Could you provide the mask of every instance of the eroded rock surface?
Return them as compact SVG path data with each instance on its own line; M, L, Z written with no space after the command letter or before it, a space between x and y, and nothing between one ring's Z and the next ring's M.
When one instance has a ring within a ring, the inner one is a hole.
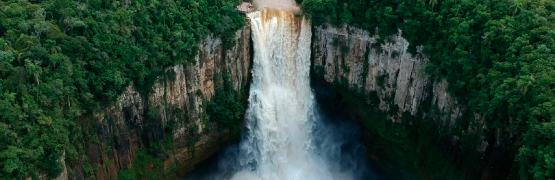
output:
M408 52L409 43L401 36L402 31L390 37L391 40L379 45L377 36L370 36L368 32L353 27L345 26L341 28L335 28L327 25L319 26L314 32L312 52L313 58L313 67L316 74L323 77L326 82L331 84L336 83L347 87L352 91L363 92L367 94L375 93L380 101L376 106L383 112L398 108L397 115L387 116L392 122L400 123L403 115L407 112L414 116L421 112L428 117L432 117L440 127L446 127L449 132L456 124L457 119L461 117L466 107L458 103L448 92L448 83L445 79L431 77L423 71L428 61L428 57L422 53L422 47L418 47L416 55ZM478 134L485 129L483 118L479 118L479 123L465 128L465 133L473 133ZM481 135L479 142L481 146L475 150L483 153L488 145ZM421 108L426 101L431 101L426 109ZM371 103L371 99L366 99L367 103ZM459 138L455 136L453 137L455 141ZM482 117L477 113L475 117Z
M420 105L428 96L432 96L434 105L437 105L441 113L449 114L454 117L458 116L459 106L447 92L447 81L435 82L423 71L428 59L420 50L414 55L408 52L409 43L402 37L400 32L390 38L392 42L382 44L378 44L378 36L369 36L368 32L355 28L346 26L341 28L334 28L325 25L317 28L314 35L313 43L314 69L323 75L325 80L330 83L337 83L346 85L351 89L355 89L367 93L376 92L380 100L379 108L385 111L393 107L387 102L392 101L399 107L399 112L409 111L413 116L418 112ZM432 91L427 88L432 86ZM393 121L399 121L396 117Z
M448 93L448 82L441 78L432 77L425 73L424 69L429 60L427 56L422 53L422 47L417 47L416 55L408 52L409 43L402 36L402 32L398 32L383 43L378 43L378 36L372 36L366 31L352 27L346 26L339 28L324 25L315 28L312 41L313 71L315 76L326 84L330 85L337 84L355 93L363 93L367 99L361 99L387 116L387 120L396 123L413 123L403 121L403 116L423 117L424 121L433 120L438 129L445 130L445 137L439 145L447 158L466 158L459 155L463 138L477 145L472 152L484 157L489 153L490 158L483 158L472 163L481 165L476 171L468 172L468 177L494 177L492 171L487 170L492 167L505 168L503 156L507 155L507 151L503 144L508 144L500 141L508 139L506 133L497 130L496 141L489 140L484 136L488 131L484 118L479 114L469 111L465 105L460 103ZM462 118L474 118L476 123L460 123ZM367 122L358 122L362 124Z
M85 148L88 160L96 171L95 179L114 179L120 170L130 169L139 149L164 140L167 136L171 136L173 149L164 149L158 158L164 161L164 171L176 166L173 172L178 172L177 176L181 176L193 169L195 165L206 159L221 149L229 138L228 130L218 131L217 124L208 121L204 111L203 100L209 100L214 95L217 84L223 82L215 82L215 76L224 73L230 74L234 89L239 90L247 88L251 64L250 45L251 38L249 26L245 26L236 33L236 43L232 48L224 49L220 38L213 36L207 37L199 46L199 53L194 59L194 63L167 68L165 75L160 76L147 97L143 97L133 85L129 85L126 90L117 100L104 109L104 113L97 114L93 117L83 117L84 121L97 121L96 133ZM91 179L83 171L83 167L67 167L58 179ZM169 135L166 130L169 125L172 130ZM149 117L152 113L156 117ZM94 139L98 136L98 141Z

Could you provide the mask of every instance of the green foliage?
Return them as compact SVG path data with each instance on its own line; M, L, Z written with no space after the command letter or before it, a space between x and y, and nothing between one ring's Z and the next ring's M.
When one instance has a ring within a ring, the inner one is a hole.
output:
M524 141L530 141L536 143L526 143L520 150L518 158L521 167L519 173L523 180L530 177L533 179L546 179L550 178L555 177L555 122L547 122L534 125L530 128L532 129L524 135Z
M93 179L95 179L96 169L93 165L91 165L88 159L88 157L85 157L83 161L83 170L86 176L91 177Z
M344 61L345 60L342 60L341 65L343 72L348 74L349 72L350 74L350 69Z
M171 122L163 124L164 130L164 135L163 146L165 150L173 150L173 131L175 126L176 128L176 125L174 121L171 121Z
M482 114L485 118L489 129L499 129L504 132L520 134L512 144L521 149L518 154L519 178L524 179L547 179L555 177L555 167L552 160L555 151L552 147L553 138L547 132L555 130L551 125L555 120L555 13L555 1L550 0L389 0L303 0L302 8L312 19L314 25L329 23L336 26L347 23L367 30L372 33L378 34L382 40L402 29L404 38L410 42L409 51L416 52L416 46L423 45L424 51L431 58L426 71L434 77L447 79L450 85L449 90L457 99L459 103L466 104L470 111ZM348 14L360 15L349 18Z
M238 91L234 90L232 81L229 73L223 73L220 77L216 76L217 78L221 79L222 83L223 84L216 88L216 92L207 106L206 109L207 114L209 115L210 121L218 123L218 130L229 129L231 137L239 137L241 121L243 118L245 110L244 103L246 100L245 95Z
M385 82L389 75L390 74L383 74L381 75L376 77L376 83L378 86L383 88L384 86L385 88L385 83L387 82Z
M314 73L319 76L323 76L322 77L324 76L324 72L325 72L324 66L316 65L318 66L314 66Z
M351 49L347 46L341 46L341 49L340 50L342 54L348 54L350 50Z
M0 1L0 175L0 179L15 179L38 178L39 172L55 178L61 171L61 165L57 161L65 151L70 156L69 160L76 164L83 148L75 146L85 139L81 134L81 123L76 121L79 117L99 111L101 106L114 99L131 83L138 87L142 93L148 93L157 76L163 73L163 69L169 66L180 64L192 64L191 59L196 55L199 41L211 33L221 36L226 47L232 45L234 32L245 24L244 19L235 9L235 5L241 2L236 0L156 1L149 0L129 1L103 0L75 1L65 0L17 1Z
M397 107L397 110L386 112L379 110L376 106L381 102L375 91L367 94L363 93L357 93L345 86L337 84L333 86L334 93L331 99L338 101L333 103L329 104L334 112L344 112L361 123L367 137L372 146L367 146L369 152L380 159L375 161L376 165L381 168L394 179L464 179L463 173L457 170L457 166L449 159L445 158L444 154L438 145L441 140L442 136L437 134L438 130L433 122L420 115L414 117L408 112L404 111L401 120L405 123L394 123L387 117L397 116L398 108L393 102L393 98L385 99L386 103L393 107ZM360 101L365 98L369 101Z
M332 45L335 47L338 47L340 44L340 42L338 38L336 37L334 37L332 41Z
M176 174L172 173L176 167L174 163L168 170L164 171L164 162L155 156L150 153L148 149L142 148L137 150L135 155L137 155L133 161L131 169L124 170L120 170L117 175L117 180L127 180L146 179L150 180L167 179L172 179L176 178Z

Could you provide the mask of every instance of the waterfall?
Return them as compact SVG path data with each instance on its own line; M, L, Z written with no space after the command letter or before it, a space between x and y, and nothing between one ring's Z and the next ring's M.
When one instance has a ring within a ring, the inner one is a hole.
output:
M308 161L313 161L310 156L310 134L313 122L314 96L309 85L311 28L309 22L303 18L295 17L293 13L275 10L264 10L247 14L251 23L254 51L253 82L251 88L249 100L250 104L247 113L246 125L249 131L247 136L248 141L243 144L243 149L252 154L256 165L256 170L261 179L296 179L291 177L305 178L302 173L314 174L318 170Z
M361 157L365 150L358 140L358 128L351 126L334 126L325 123L318 113L316 99L310 84L311 27L310 22L301 16L297 16L291 11L269 10L251 12L247 15L251 24L254 53L254 59L252 72L253 80L250 88L249 101L243 138L239 145L228 148L220 158L218 167L211 168L214 174L193 176L188 179L221 179L244 180L340 180L369 179L365 158Z
M331 170L326 159L318 155L315 149L313 134L317 117L314 95L310 86L310 57L311 27L309 21L301 17L296 17L292 12L275 10L264 10L247 14L251 24L254 52L253 81L251 87L249 100L250 104L247 113L246 120L247 134L241 145L243 156L248 158L244 161L253 164L253 168L240 171L231 179L313 179L317 180L334 179L349 179L340 173Z

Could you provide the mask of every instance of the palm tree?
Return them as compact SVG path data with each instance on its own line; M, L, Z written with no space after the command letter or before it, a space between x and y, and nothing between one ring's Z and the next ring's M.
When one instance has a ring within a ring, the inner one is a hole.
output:
M26 64L28 73L34 76L35 80L35 81L37 84L37 86L40 85L39 76L42 72L41 61L34 60L31 62L28 58L26 59L25 60Z
M62 52L61 51L61 47L56 45L56 42L51 40L47 40L45 44L44 43L44 47L48 50L49 50L50 54L54 54Z
M36 44L37 40L35 36L28 36L23 34L22 33L18 39L17 39L15 44L15 48L19 53L23 53L28 51L30 47Z
M429 0L429 4L431 4L432 8L433 10L433 8L438 2L438 0Z
M514 5L509 6L511 7L509 8L513 10L513 16L516 15L517 12L522 9L522 8L524 4L523 2L519 0L515 0L513 4Z

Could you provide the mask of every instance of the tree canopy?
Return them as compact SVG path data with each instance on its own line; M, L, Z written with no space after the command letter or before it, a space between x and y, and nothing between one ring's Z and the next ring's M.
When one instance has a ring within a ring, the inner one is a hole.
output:
M156 78L166 67L179 64L192 64L191 59L196 55L199 41L211 33L221 36L226 46L231 45L234 32L245 24L244 19L235 9L239 0L91 0L83 1L61 0L10 0L0 2L0 179L23 179L30 177L36 180L41 173L54 178L63 170L58 160L64 152L68 163L76 163L84 153L84 149L79 142L85 134L77 121L79 117L99 111L101 107L119 96L131 82L145 93L149 91Z

